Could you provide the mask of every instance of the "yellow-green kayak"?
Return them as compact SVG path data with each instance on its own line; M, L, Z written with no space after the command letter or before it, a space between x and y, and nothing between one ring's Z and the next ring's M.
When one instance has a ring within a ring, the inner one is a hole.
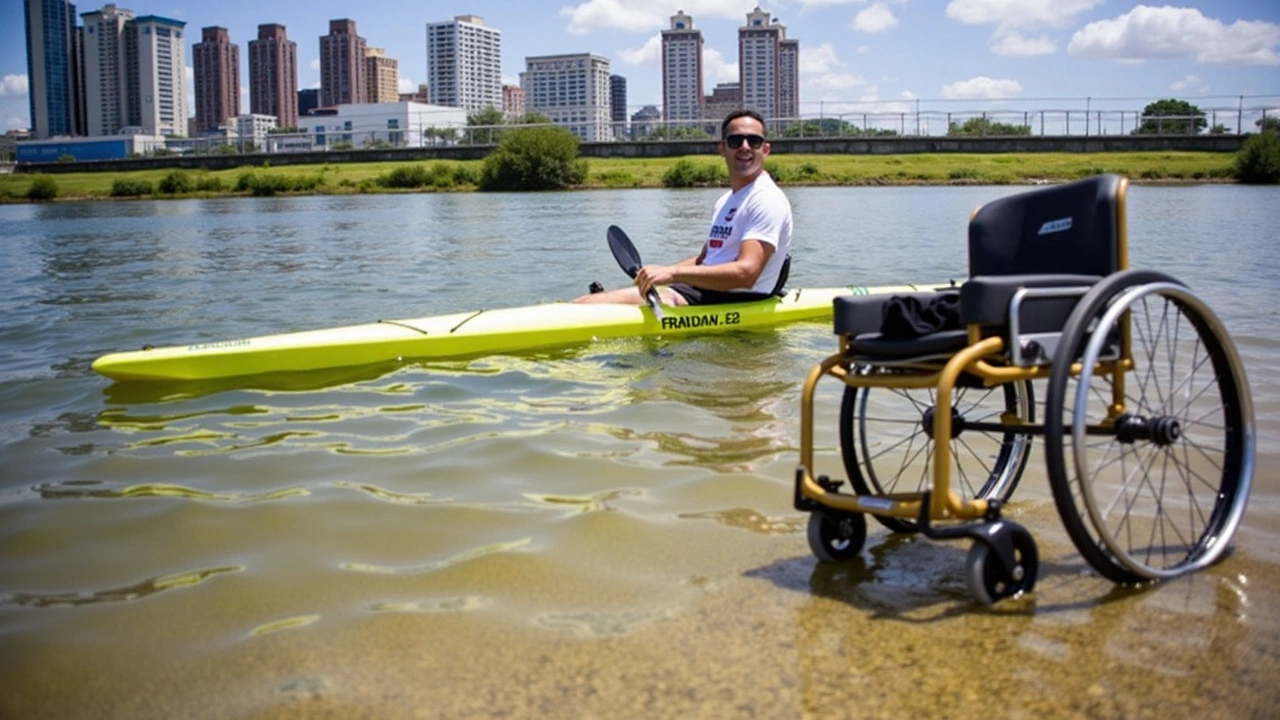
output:
M782 297L747 303L662 308L664 317L658 318L650 308L621 305L558 303L399 320L387 320L359 325L107 354L91 365L95 372L117 381L169 381L222 379L271 373L324 370L392 362L469 357L543 349L618 337L671 336L763 327L804 320L819 320L832 317L833 299L841 295L908 292L946 285L946 283L871 287L854 286L789 290Z

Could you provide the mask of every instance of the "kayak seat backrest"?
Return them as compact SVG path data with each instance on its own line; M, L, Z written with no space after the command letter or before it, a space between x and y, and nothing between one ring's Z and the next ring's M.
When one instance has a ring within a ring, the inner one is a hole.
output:
M788 279L791 262L791 257L789 253L785 258L779 273L778 279L771 293L772 295L781 297L786 293L785 284Z

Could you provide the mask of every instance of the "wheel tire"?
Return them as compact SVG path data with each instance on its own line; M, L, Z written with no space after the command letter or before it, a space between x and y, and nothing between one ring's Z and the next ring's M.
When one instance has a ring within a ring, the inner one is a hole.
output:
M840 441L845 470L856 493L867 495L920 492L932 487L933 440L927 418L934 405L935 389L861 388L850 386L845 389L841 410ZM1032 435L1013 432L964 432L951 439L952 489L966 499L996 499L1007 501L1017 486L1030 455ZM952 396L953 411L969 422L997 422L1002 412L1012 413L1026 423L1034 422L1034 392L1030 382L1022 381L989 388L956 387ZM917 521L874 515L875 519L893 532L917 532Z
M866 541L867 531L865 516L860 513L827 510L810 513L806 535L812 552L821 562L839 562L852 559L860 553Z
M1038 574L1038 551L1034 540L1027 530L1015 527L1005 529L1011 536L1016 564L1011 578L1004 569L995 551L986 542L975 541L970 550L966 563L965 579L971 595L981 604L990 605L1004 598L1015 597L1032 590Z
M1135 583L1176 576L1208 565L1221 555L1240 520L1250 490L1255 448L1252 405L1242 364L1223 326L1202 301L1170 276L1150 271L1131 271L1109 276L1084 296L1067 322L1051 372L1046 409L1046 461L1056 506L1068 533L1085 560L1103 576L1120 583ZM1134 368L1125 373L1124 414L1111 413L1112 376L1072 375L1071 364L1082 360L1092 367L1111 328L1128 321ZM1173 429L1146 437L1133 427Z

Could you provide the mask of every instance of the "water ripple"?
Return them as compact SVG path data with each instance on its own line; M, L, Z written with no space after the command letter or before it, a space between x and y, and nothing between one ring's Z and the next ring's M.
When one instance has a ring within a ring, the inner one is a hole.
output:
M15 605L34 607L63 607L132 601L170 590L195 586L218 574L244 571L244 566L221 566L150 578L128 586L84 592L46 593L33 593L19 592L0 598L0 606Z
M503 543L494 543L470 550L451 557L414 566L391 566L360 562L346 562L339 564L342 569L357 572L384 575L406 575L427 573L462 564L479 558L528 546L533 542L531 536L522 539Z
M280 500L309 495L310 491L303 488L288 488L262 493L215 493L176 484L160 483L150 483L118 487L110 487L99 481L69 481L62 483L50 483L36 486L35 490L45 499L111 499L153 497L175 497L208 502L249 503Z

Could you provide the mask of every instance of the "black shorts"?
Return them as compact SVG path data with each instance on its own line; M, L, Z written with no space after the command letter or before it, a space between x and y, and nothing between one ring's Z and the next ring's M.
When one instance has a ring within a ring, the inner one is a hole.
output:
M720 291L700 288L682 283L674 283L668 287L685 298L689 305L708 305L760 301L774 296L768 293L748 292L737 291L733 292Z

